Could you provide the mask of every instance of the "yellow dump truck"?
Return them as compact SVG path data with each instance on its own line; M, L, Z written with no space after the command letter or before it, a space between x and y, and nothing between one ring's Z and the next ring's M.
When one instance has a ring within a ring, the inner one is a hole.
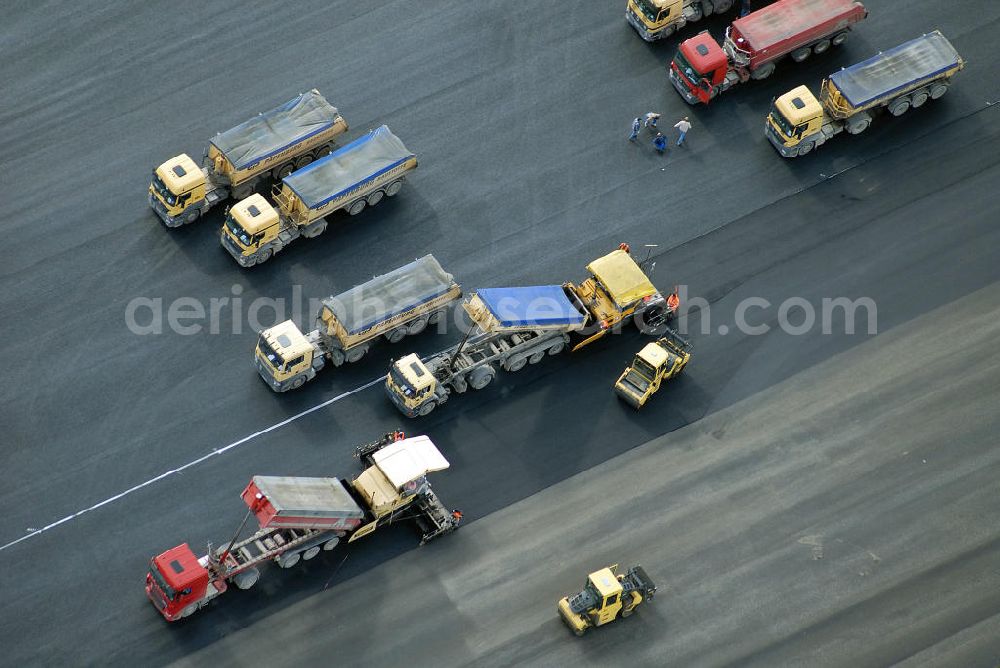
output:
M282 179L280 189L273 196L276 208L259 194L252 195L231 207L227 214L220 235L221 244L242 267L250 267L265 262L299 237L314 238L326 230L328 223L325 217L339 210L345 210L352 216L388 197L394 196L400 191L407 173L417 167L417 159L384 124L375 130Z
M819 101L806 86L800 86L775 99L764 125L765 135L780 154L788 158L804 156L839 133L859 134L869 127L877 112L885 109L893 116L900 116L909 110L941 97L948 91L953 76L964 67L964 61L949 41L938 31L933 31L831 75L822 83Z
M381 337L394 344L408 335L418 334L444 317L450 303L461 298L462 292L452 275L444 271L434 256L429 254L406 265L335 296L324 299L316 319L316 329L304 336L293 321L289 320L261 332L254 355L256 368L269 387L276 392L283 392L301 387L329 363L336 366L361 360L373 344Z
M560 599L558 607L561 618L575 635L581 636L591 627L598 627L618 619L630 616L641 603L654 598L657 588L641 566L637 565L624 574L617 574L618 565L615 564L589 574L585 586L578 594Z
M617 250L588 264L591 277L578 286L572 283L514 288L481 289L462 304L474 324L460 343L424 359L411 353L393 362L385 383L386 392L396 407L407 417L426 416L452 394L483 389L491 383L499 369L515 372L569 348L575 351L619 329L629 319L641 320L644 326L657 327L675 314L679 303L676 293L664 298L653 285L643 270L625 250Z
M186 154L175 156L154 169L148 195L149 204L168 227L175 227L194 222L214 205L230 197L239 200L248 196L270 178L278 180L335 149L337 145L334 139L348 130L348 125L336 108L314 89L211 138L201 168Z
M690 343L673 330L667 329L665 335L655 342L648 343L635 356L630 366L626 368L616 382L614 388L617 396L637 410L659 389L664 382L679 375L690 361Z
M731 10L735 4L739 4L739 0L627 0L626 19L646 42L651 42L668 37L689 23L697 22L713 14L723 14Z

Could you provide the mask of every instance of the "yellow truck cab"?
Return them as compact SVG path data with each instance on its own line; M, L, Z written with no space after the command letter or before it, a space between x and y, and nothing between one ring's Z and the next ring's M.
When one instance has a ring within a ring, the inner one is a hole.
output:
M808 137L820 132L824 121L824 108L806 85L801 85L774 100L766 122L766 130L772 137L772 143L778 142L781 146L790 148L797 146L803 137Z
M699 21L707 15L724 13L730 10L734 4L734 0L627 0L626 19L646 42L650 42L668 37L687 24Z
M278 213L261 194L255 193L232 206L227 213L221 232L223 245L232 252L236 250L243 256L252 256L262 244L274 239L280 230L280 218Z
M407 414L412 416L417 414L419 408L427 399L435 394L437 381L434 375L427 367L417 354L411 353L399 359L392 364L386 380L386 388L390 395L395 397L402 402L406 409Z
M282 391L289 382L295 389L305 383L308 377L303 373L313 365L314 346L300 331L292 320L288 320L261 332L255 353L255 364L259 373L272 387L276 391Z
M206 182L201 168L186 154L181 154L166 161L154 170L149 189L149 195L152 201L158 202L170 219L179 218L191 204L205 198ZM198 218L198 213L191 213L194 219Z

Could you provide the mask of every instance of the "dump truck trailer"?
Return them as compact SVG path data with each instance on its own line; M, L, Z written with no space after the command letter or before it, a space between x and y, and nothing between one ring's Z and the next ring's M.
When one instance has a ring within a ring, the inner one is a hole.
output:
M426 416L454 392L463 393L469 389L483 389L492 382L499 368L512 373L569 348L575 351L617 330L630 318L642 319L646 325L656 327L674 315L679 305L676 292L665 299L652 284L642 269L624 249L619 249L587 265L592 276L578 286L572 283L515 288L481 289L462 304L474 324L462 342L423 360L413 353L393 362L385 382L386 392L396 407L407 417Z
M337 148L335 138L348 130L348 125L338 111L318 91L314 89L210 139L200 168L188 154L177 155L154 169L147 195L150 205L167 227L175 227L194 222L214 205L231 197L236 200L244 199L269 179L278 180Z
M853 25L867 17L867 11L862 3L855 0L781 0L735 20L727 30L722 47L705 31L683 42L669 66L669 79L676 90L690 104L708 104L710 100L734 86L752 79L764 79L772 74L778 61L787 55L799 63L813 54L821 54L845 42Z
M351 482L329 478L254 476L241 495L249 510L229 544L214 550L210 542L206 555L197 558L186 542L151 559L145 582L146 595L168 622L188 617L233 586L247 590L259 580L261 566L271 561L286 569L336 547L343 538L350 542L373 532L378 526L413 518L422 532L421 544L459 527L461 512L446 510L426 479L427 473L448 469L449 463L427 436L407 438L398 430L355 450L365 470ZM247 538L239 538L251 516L255 516L260 529Z
M422 258L335 296L323 300L315 322L316 329L304 336L293 321L289 320L261 332L255 351L254 360L259 374L273 391L282 392L301 387L329 363L335 366L360 361L381 336L394 344L406 336L421 333L429 325L434 325L446 314L449 305L462 297L462 291L450 273L445 272L432 254Z
M245 268L264 263L299 237L313 238L323 233L328 225L326 217L342 209L355 216L367 207L376 205L385 197L395 196L402 187L407 173L417 167L417 159L387 127L383 125L364 136L282 179L280 190L274 193L275 208L260 194L251 195L230 208L220 233L221 245Z
M806 86L800 86L775 99L764 125L765 135L781 156L788 158L804 156L839 133L859 134L868 128L876 115L884 109L893 116L900 116L912 108L922 107L928 100L940 99L948 90L953 76L964 67L964 61L949 41L937 30L830 75L821 85L819 101Z

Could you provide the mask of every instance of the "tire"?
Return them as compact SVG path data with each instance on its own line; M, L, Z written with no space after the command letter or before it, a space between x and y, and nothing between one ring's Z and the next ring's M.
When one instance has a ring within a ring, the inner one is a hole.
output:
M428 325L437 325L441 320L444 315L444 310L439 310L430 314L428 320Z
M495 376L495 370L491 365L486 365L473 370L470 374L469 379L469 385L476 390L481 390L488 386L493 380Z
M867 117L852 123L848 122L845 129L849 134L856 135L866 131L871 124L871 119Z
M328 222L324 219L320 219L303 228L302 232L302 236L306 238L314 238L322 234L327 228Z
M287 387L287 390L293 390L298 389L304 385L306 381L306 375L299 375L292 379L292 380Z
M326 541L322 546L323 551L330 551L337 547L340 541L340 537L335 537Z
M752 72L751 73L751 78L755 80L760 80L768 78L774 72L775 66L774 61L763 65Z
M839 46L846 42L850 32L844 31L833 36L830 41L833 46Z
M403 183L403 179L399 179L389 184L385 189L385 195L389 197L393 197L399 192L402 187Z
M733 4L733 0L715 0L715 15L723 14L727 12L732 8Z
M273 255L273 250L270 248L264 248L257 252L255 255L254 265L258 265L262 264L270 259Z
M306 549L302 554L302 559L307 561L313 558L318 555L321 550L321 546L317 545Z
M366 200L362 198L354 201L349 205L348 210L349 215L354 216L359 214L365 209L367 204Z
M538 363L542 361L546 355L546 351L542 350L534 353L528 358L528 363L533 365Z
M704 16L708 16L712 15L715 11L715 6L713 0L702 0L702 12Z
M585 633L586 629L586 627L580 629L576 629L576 628L572 629L573 633L578 637L582 637Z
M547 354L552 356L557 355L561 353L565 347L564 341L559 341L550 346L547 350Z
M414 335L419 334L425 330L429 322L429 318L425 316L422 316L412 321L407 325L406 330L407 335Z
M189 212L185 215L184 224L189 224L193 223L197 221L201 214L201 209L196 209Z
M656 37L656 39L664 39L670 36L675 32L676 28L676 24L672 24L665 27Z
M361 345L345 351L345 361L352 364L361 360L366 354L368 349L368 345Z
M280 181L284 178L291 174L294 170L294 165L291 161L278 167L274 169L272 173L275 181Z
M700 4L695 4L690 7L691 12L688 21L691 23L700 21L704 16Z
M925 89L921 89L911 94L911 108L918 108L924 105L930 98L929 92Z
M939 99L946 94L949 88L949 83L940 82L933 85L930 90L930 98L934 100Z
M818 42L812 46L812 52L817 55L821 54L825 52L829 49L831 45L831 41L827 39L823 39Z
M910 99L907 95L896 99L888 105L888 110L890 114L896 117L902 116L904 114L910 109L911 104Z
M430 400L421 406L418 411L418 416L425 417L431 413L436 408L437 404L436 400Z
M180 614L180 618L186 618L192 615L198 608L198 603L192 603L184 608Z
M294 164L295 170L300 169L310 164L314 161L314 157L310 154L306 154L295 159Z
M516 359L505 364L505 367L508 372L515 372L519 371L525 367L527 363L527 358L522 356L517 358Z
M232 199L238 202L248 197L255 192L252 184L244 184L233 189L231 193Z
M259 579L259 571L255 568L251 568L240 573L233 577L234 584L241 590L247 590L253 587Z
M385 195L384 191L380 190L376 190L368 195L366 199L367 205L370 207L377 205L381 201Z
M277 562L280 567L284 569L291 568L300 562L301 557L301 553L296 553L286 556L283 555L277 558Z
M815 146L814 142L808 141L800 144L798 149L797 156L800 157L804 156L812 152L812 151Z
M394 344L400 342L407 334L407 326L400 326L391 330L384 335L389 342Z
M800 63L808 59L812 52L812 50L808 47L804 47L795 50L791 53L791 57L794 62Z
M621 617L624 618L629 617L634 612L634 608L625 608L623 607L621 611Z

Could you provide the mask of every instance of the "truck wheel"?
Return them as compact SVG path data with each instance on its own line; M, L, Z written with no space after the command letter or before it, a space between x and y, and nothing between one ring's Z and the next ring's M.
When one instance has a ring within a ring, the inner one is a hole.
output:
M439 310L430 314L428 320L428 325L437 325L440 321L444 314L444 310Z
M418 411L419 416L425 417L431 413L436 408L437 404L436 400L431 400L421 405Z
M800 144L798 149L797 156L800 157L804 156L811 152L815 146L813 142L806 141Z
M847 30L842 32L838 33L831 38L831 44L834 46L839 46L846 42L849 34Z
M254 193L254 186L251 184L244 184L233 189L231 194L233 200L240 201Z
M406 330L407 335L415 335L420 333L426 329L429 321L429 317L420 317L408 323Z
M280 181L291 174L294 170L294 164L290 162L273 169L272 174L275 181Z
M704 16L711 16L715 11L714 1L710 0L702 0L702 12Z
M196 222L200 216L202 210L198 209L194 209L186 214L184 219L185 224L190 224Z
M631 616L631 615L634 611L634 607L632 608L627 608L623 607L621 613L621 617L624 618Z
M888 110L890 114L896 117L902 116L904 114L909 110L911 103L908 96L904 96L896 99L888 105Z
M407 334L407 330L406 326L400 326L391 330L384 335L387 340L391 343L399 343Z
M911 108L918 108L922 106L929 98L929 92L925 89L921 89L911 94Z
M845 129L848 133L854 135L859 134L867 130L871 123L871 117L866 113L862 112L854 117L847 121Z
M385 194L382 190L376 190L367 196L367 205L371 207L377 205L383 198Z
M234 584L241 590L247 590L253 587L259 579L259 571L255 568L251 568L234 576L233 579Z
M198 603L192 603L183 609L180 615L180 618L185 618L191 616L198 608Z
M528 358L528 364L536 364L543 360L546 355L545 349L534 353Z
M296 170L304 167L312 163L314 159L312 155L307 154L302 156L301 156L294 161L294 167Z
M403 183L403 179L399 179L389 184L386 188L385 191L386 196L391 197L395 196L399 192L402 187Z
M695 4L690 7L690 15L687 21L692 23L700 21L703 17L702 9L700 4Z
M770 62L762 65L751 72L751 78L755 80L760 80L765 79L773 73L775 68L775 62Z
M327 221L324 219L319 219L302 229L302 236L306 238L315 238L327 230Z
M367 203L365 199L362 198L355 201L349 205L348 210L349 215L354 216L360 214L365 208Z
M547 350L547 354L552 356L560 354L563 350L565 346L564 342L560 341L550 346Z
M729 11L733 4L733 0L715 0L715 14L723 14Z
M368 347L367 345L361 345L346 351L345 358L348 363L355 363L361 360L366 354Z
M287 386L287 390L293 390L297 389L301 387L305 384L306 380L306 375L299 375L294 378Z
M317 545L307 549L302 554L302 560L310 560L316 556L320 551L321 547Z
M525 367L527 363L527 358L522 356L510 361L505 364L505 367L508 372L515 372L519 371Z
M270 248L264 248L259 251L254 255L255 259L253 264L259 265L271 259L274 251Z
M931 99L937 100L943 96L948 90L950 84L942 82L936 84L931 87L930 94Z
M290 555L283 555L278 557L276 561L280 567L285 569L293 567L301 560L301 553L295 553Z
M340 537L334 537L324 543L322 546L323 551L330 551L334 549L338 545L340 541Z
M791 53L791 57L795 62L799 63L804 61L810 56L812 52L809 47L802 47L804 48L797 49Z
M825 52L829 49L831 45L831 40L823 39L813 45L812 49L813 53L817 55L821 54Z
M491 383L495 376L495 369L490 365L486 365L475 369L471 372L469 379L469 383L471 387L476 390L480 390L485 388Z

